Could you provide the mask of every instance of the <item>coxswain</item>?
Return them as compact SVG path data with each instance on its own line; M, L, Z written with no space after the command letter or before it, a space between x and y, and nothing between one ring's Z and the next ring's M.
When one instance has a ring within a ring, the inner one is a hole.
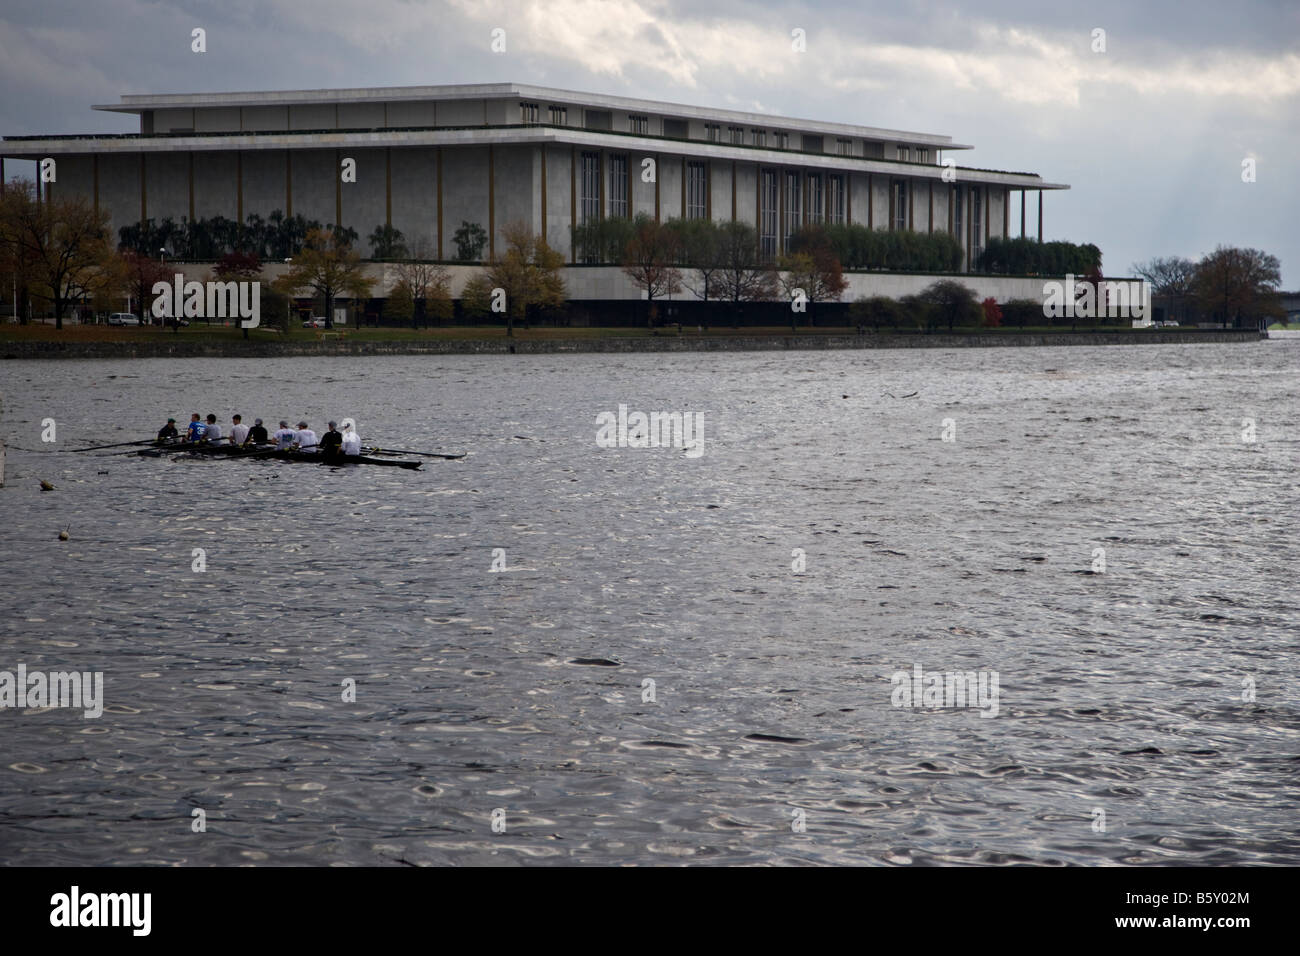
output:
M237 414L232 416L232 425L230 437L231 444L241 446L247 442L249 431L248 426L243 425L241 416Z
M316 433L309 427L307 421L299 421L295 441L300 450L310 450L315 451L319 442Z
M361 455L361 440L356 430L353 422L349 419L344 419L342 427L343 433L342 438L341 449L344 455Z
M297 432L293 429L289 427L287 420L281 420L279 424L279 429L274 433L273 437L276 442L278 450L287 450L296 440Z
M205 432L205 428L198 413L193 413L187 428L187 432L185 440L188 442L198 442L203 439Z
M222 437L222 431L214 414L207 415L207 423L204 430L203 439L206 443L213 444L221 443Z
M337 429L335 421L330 421L326 433L319 439L319 450L323 456L332 457L338 455L342 440L342 435Z
M174 418L168 418L166 424L158 431L157 438L160 441L171 441L178 438L178 433Z
M248 444L257 445L266 444L268 441L268 433L263 424L262 419L256 417L254 425L250 428L247 437Z

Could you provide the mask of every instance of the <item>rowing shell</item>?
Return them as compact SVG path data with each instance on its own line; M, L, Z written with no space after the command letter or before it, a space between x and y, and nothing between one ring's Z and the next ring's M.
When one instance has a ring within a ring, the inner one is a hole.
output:
M232 445L169 445L160 447L140 449L137 454L148 457L159 457L171 453L187 453L195 456L268 459L329 465L354 464L377 465L415 470L420 468L422 463L418 461L379 458L365 455L351 455L339 454L326 456L318 453L287 449L282 450L271 447L255 447L251 449Z

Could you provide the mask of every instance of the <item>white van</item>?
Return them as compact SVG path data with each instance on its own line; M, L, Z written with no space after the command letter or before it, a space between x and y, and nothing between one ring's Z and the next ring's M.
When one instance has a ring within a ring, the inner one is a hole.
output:
M139 318L133 314L127 313L114 313L109 315L107 324L118 326L138 326L141 324Z

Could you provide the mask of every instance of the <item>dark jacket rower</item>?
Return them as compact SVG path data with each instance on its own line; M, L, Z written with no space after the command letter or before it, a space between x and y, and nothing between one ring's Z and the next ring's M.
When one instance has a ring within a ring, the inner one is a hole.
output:
M268 442L268 434L267 429L263 426L262 419L256 418L254 424L249 430L247 440L248 444L264 444Z
M319 440L319 446L321 454L327 457L334 457L340 453L342 441L342 435L337 429L336 422L330 421L326 432Z
M178 432L176 427L174 418L169 418L164 426L159 431L157 435L157 440L174 440L178 438Z

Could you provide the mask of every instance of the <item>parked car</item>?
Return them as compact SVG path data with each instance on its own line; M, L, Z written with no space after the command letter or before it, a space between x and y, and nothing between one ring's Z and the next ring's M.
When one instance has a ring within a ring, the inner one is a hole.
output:
M109 325L122 326L139 326L141 323L139 318L133 314L127 313L114 313L109 315L107 322Z
M312 317L311 319L303 321L302 326L304 328L324 328L326 323L324 317Z

